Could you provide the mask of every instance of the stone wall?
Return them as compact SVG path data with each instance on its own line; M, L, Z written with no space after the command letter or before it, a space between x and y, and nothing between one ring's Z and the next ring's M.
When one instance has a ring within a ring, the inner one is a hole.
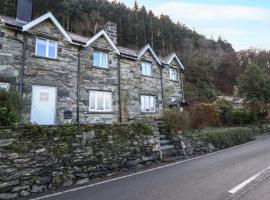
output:
M88 182L93 179L112 176L119 172L131 169L136 169L153 164L159 159L159 155L158 150L159 146L159 136L158 131L142 124L124 124L122 125L106 125L84 126L72 126L44 127L32 126L23 128L5 129L0 129L0 199L4 199L15 198L19 196L28 196L32 193L37 193L55 189L66 186L70 186L74 184L83 184Z
M123 120L130 120L146 118L150 119L151 118L159 119L161 117L163 108L162 98L161 77L160 71L160 67L148 50L140 60L136 61L130 59L122 58L120 62L121 70L121 92L122 104ZM156 112L152 113L141 113L141 95L148 95L156 97ZM144 61L152 63L153 71L153 76L150 77L142 75L141 66L141 62Z
M165 108L166 106L167 108L172 101L172 97L174 97L178 99L182 99L183 98L181 78L180 76L182 75L178 65L175 61L176 60L173 60L170 65L166 65L163 69L163 91ZM172 68L173 68L177 70L177 80L171 80L170 78L169 69Z
M118 122L119 116L118 117L119 110L118 77L118 59L116 54L112 52L111 48L103 37L101 37L88 47L81 50L81 62L80 85L80 123L114 123ZM89 112L89 90L107 91L112 92L112 111L108 113L100 112ZM108 52L108 68L101 68L93 66L93 53L95 49L104 52Z

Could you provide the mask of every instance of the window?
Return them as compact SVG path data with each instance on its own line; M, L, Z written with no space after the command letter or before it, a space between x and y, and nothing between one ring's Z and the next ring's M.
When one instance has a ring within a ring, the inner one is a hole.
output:
M152 64L150 63L144 62L140 65L142 65L142 74L148 76L152 76Z
M96 67L104 68L108 68L108 54L103 52L94 51L93 56L93 65Z
M175 102L178 98L176 97L171 97L171 102Z
M172 80L177 80L177 70L173 68L170 68L169 71L171 81Z
M8 83L0 83L0 89L9 90L10 86L10 84Z
M44 39L37 38L36 41L36 50L35 54L38 56L43 57L53 58L57 58L57 50L58 46L56 41Z
M142 112L155 112L155 98L154 96L150 96L142 95L141 98L141 108Z
M111 92L97 91L90 91L89 100L89 111L106 112L107 112L111 111L112 99L112 94Z

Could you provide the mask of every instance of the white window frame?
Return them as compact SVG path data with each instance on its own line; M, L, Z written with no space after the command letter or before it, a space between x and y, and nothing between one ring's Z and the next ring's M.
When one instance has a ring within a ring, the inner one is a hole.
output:
M91 90L90 90L89 93L89 111L92 112L111 112L112 110L112 92L108 91ZM103 93L103 110L98 110L97 107L97 98L96 93ZM110 108L108 109L106 109L105 96L104 94L110 94ZM95 108L93 109L90 108L91 102L91 94L92 92L95 96Z
M156 96L148 95L141 95L141 111L147 113L152 113L156 112ZM151 110L151 99L152 99L154 107L154 110ZM148 110L146 103L145 105L146 99L147 97L148 99L149 104L148 102L149 109Z
M169 72L170 80L172 80L176 81L177 79L177 70L174 68L169 68Z
M176 101L178 98L176 97L171 97L171 101L172 103Z
M0 89L3 89L8 91L10 88L10 83L6 83L0 82Z
M104 68L108 68L108 53L100 51L94 50L93 55L93 66L95 67ZM94 54L97 53L99 54L99 66L96 66L94 61L95 57ZM105 56L106 63L105 66L102 66L102 55L106 55Z
M58 42L54 40L44 39L46 38L41 38L37 37L36 39L35 54L37 56L41 57L50 58L57 59L58 53ZM38 47L37 49L38 45L38 40L45 40L46 42L46 54L47 55L43 56L38 55L37 51ZM49 44L50 42L54 42L55 44L55 53L54 57L49 56Z
M153 68L152 63L148 62L142 62L141 65L141 70L143 75L146 76L153 76ZM148 74L149 70L150 67L150 74Z

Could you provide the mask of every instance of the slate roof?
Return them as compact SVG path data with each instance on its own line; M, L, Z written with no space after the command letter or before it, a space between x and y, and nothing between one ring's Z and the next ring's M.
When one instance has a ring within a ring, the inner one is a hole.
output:
M69 35L74 42L78 42L81 43L86 44L87 42L90 38L77 34L68 32Z
M17 27L18 28L22 28L23 26L24 25L28 23L24 22L26 23L23 22L20 22L14 18L6 16L1 16L0 14L0 21L5 24L9 26Z
M124 55L130 56L136 58L138 57L137 52L136 50L131 49L120 46L118 46L118 48L121 54Z

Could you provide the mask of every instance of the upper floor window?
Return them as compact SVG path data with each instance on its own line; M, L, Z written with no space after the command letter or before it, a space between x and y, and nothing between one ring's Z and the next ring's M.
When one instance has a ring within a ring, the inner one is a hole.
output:
M170 79L173 80L177 80L177 70L173 68L170 68L169 71Z
M108 68L108 54L103 52L95 51L94 50L93 57L93 64L95 67Z
M111 111L112 103L112 93L110 92L100 91L96 91L92 90L90 91L89 100L89 111L104 112L109 112Z
M142 74L148 76L152 76L153 75L152 68L152 64L147 62L144 62L141 64L142 68Z
M151 96L143 95L141 97L141 108L142 112L155 112L156 108L155 103L155 96Z
M176 97L171 97L171 101L172 103L176 101L178 98Z
M10 86L10 84L8 83L0 83L0 89L9 90Z
M36 48L35 53L37 56L51 58L57 58L57 50L58 46L56 41L45 39L37 38L36 41Z

